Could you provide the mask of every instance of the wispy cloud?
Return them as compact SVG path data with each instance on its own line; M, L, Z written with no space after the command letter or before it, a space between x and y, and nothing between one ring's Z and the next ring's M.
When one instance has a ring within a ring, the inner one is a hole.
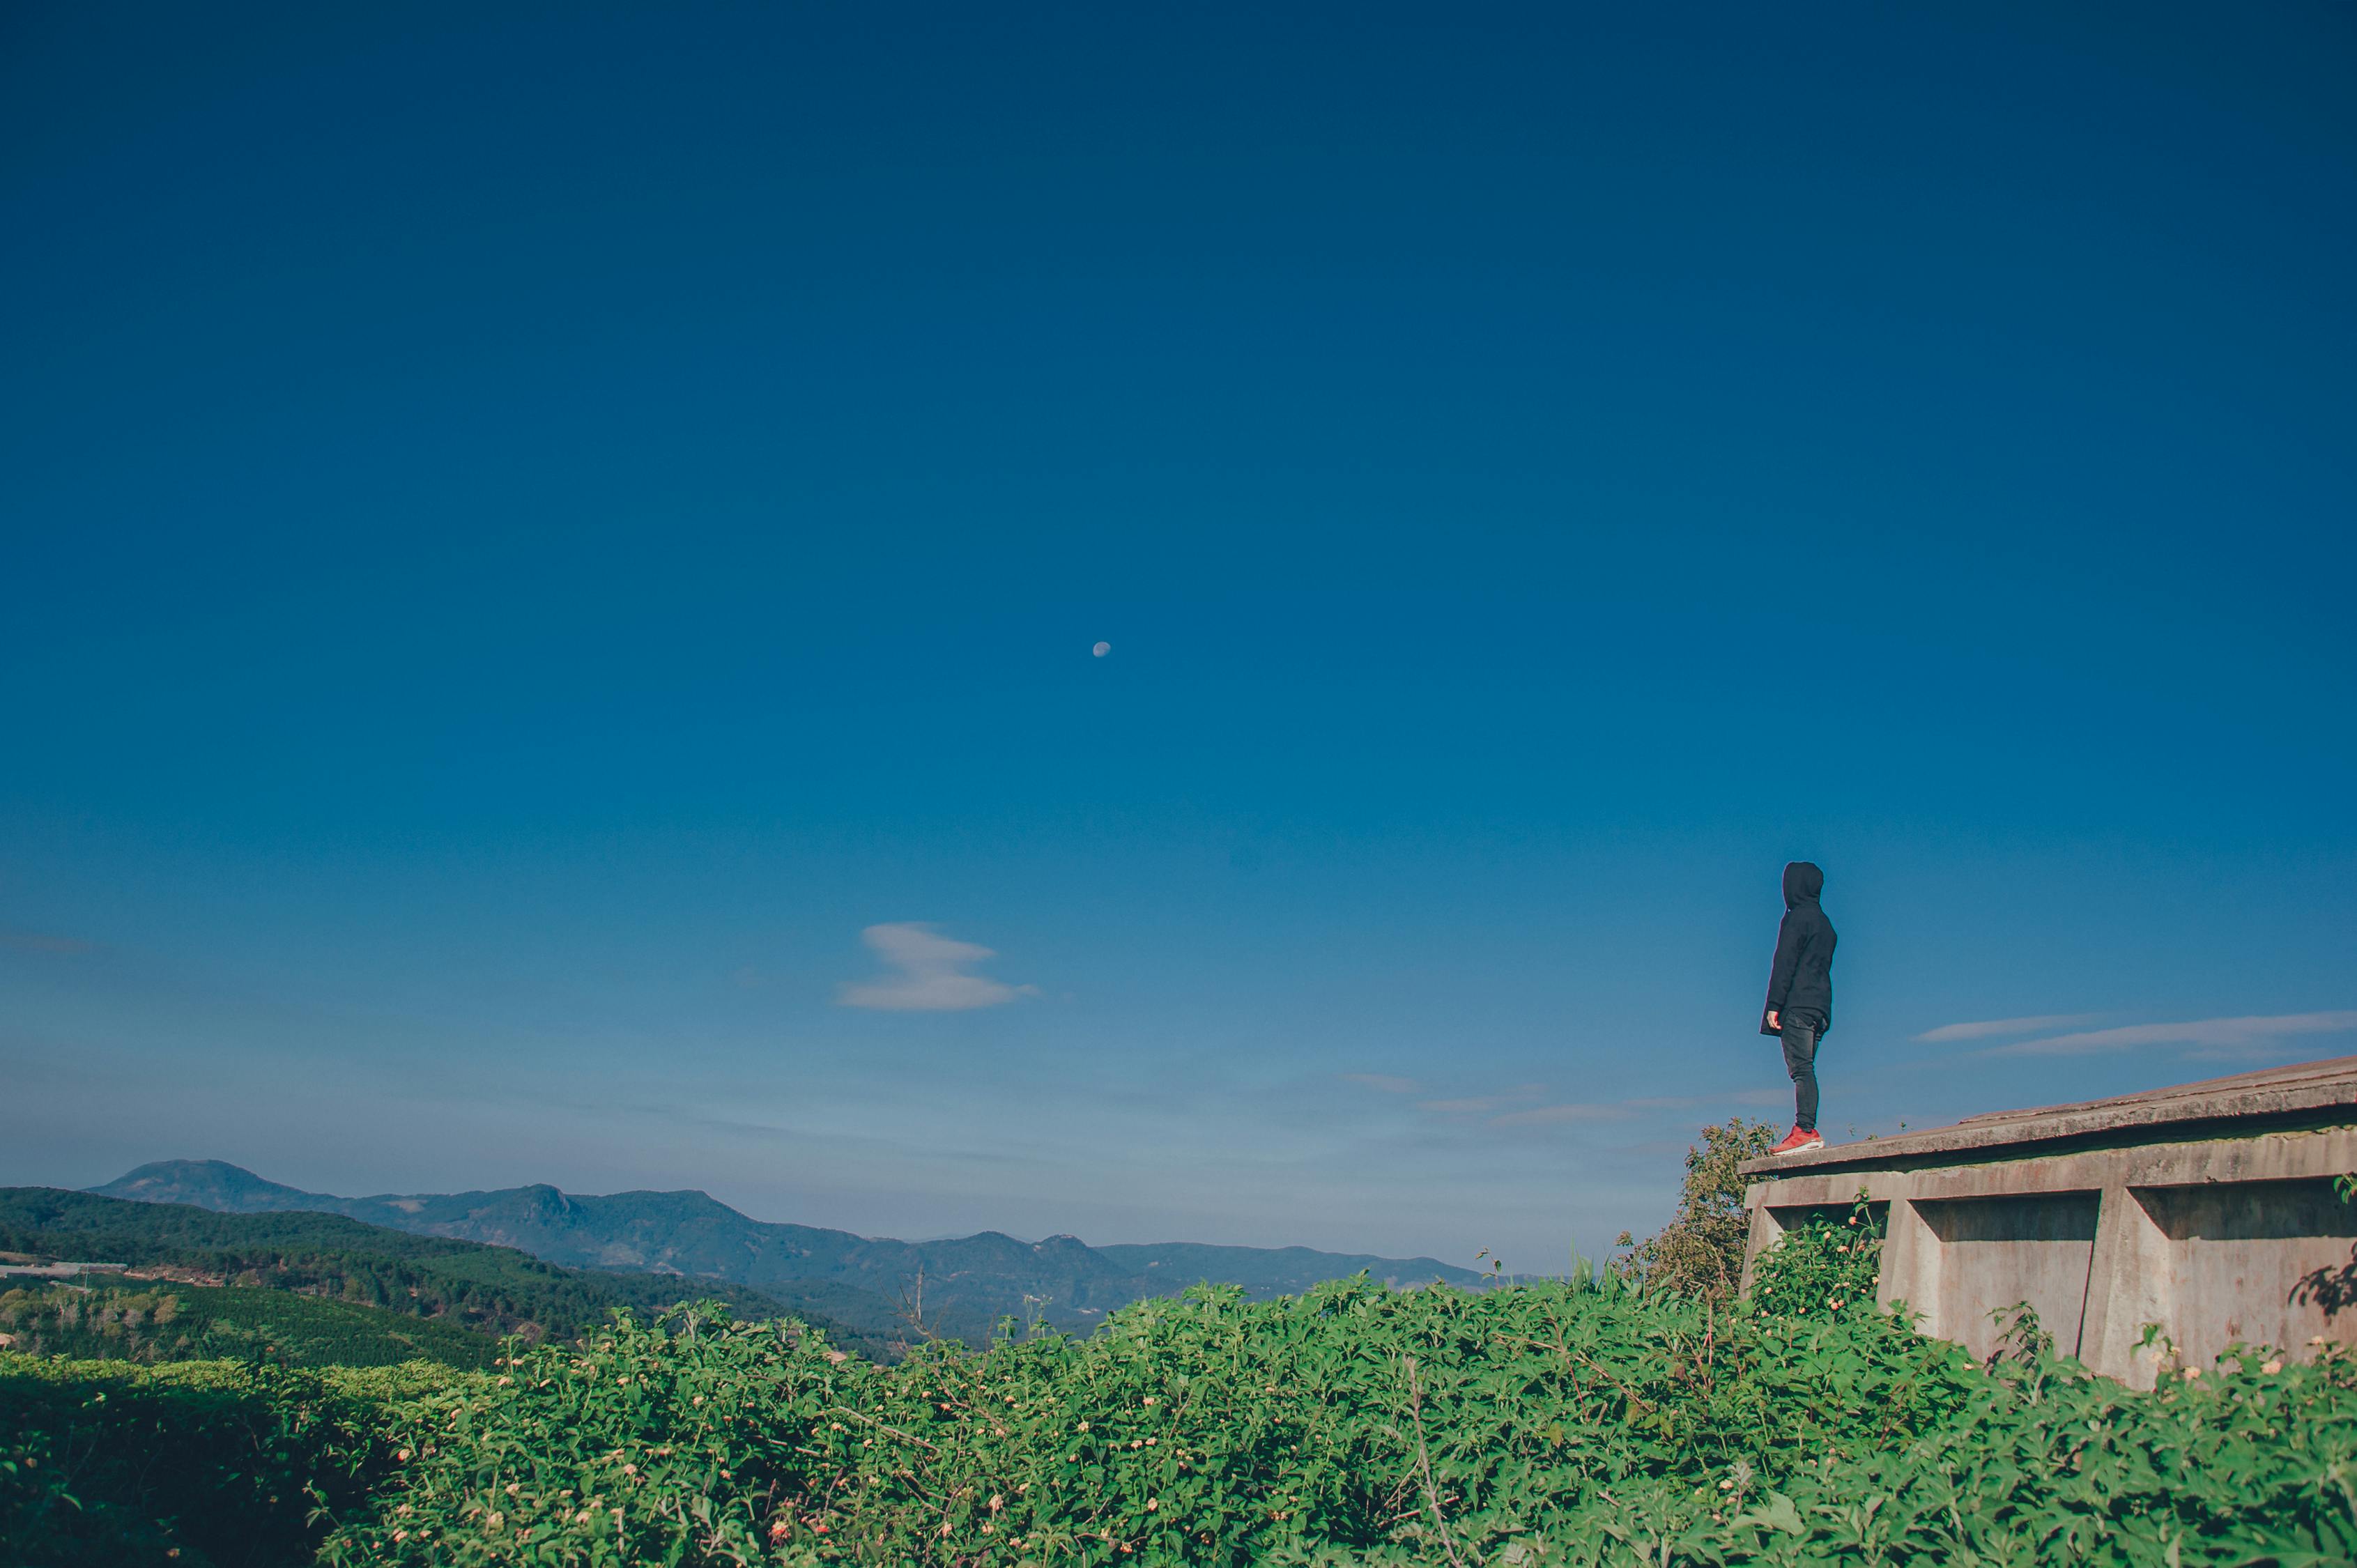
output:
M845 1006L890 1011L957 1011L996 1006L1039 993L1032 985L1014 985L968 972L972 966L996 956L991 949L939 935L928 922L899 922L871 925L863 930L862 939L893 973L868 983L843 984L836 1001Z
M1438 1099L1419 1101L1417 1110L1438 1114L1455 1116L1475 1115L1497 1110L1508 1105L1542 1097L1545 1092L1545 1085L1529 1082L1499 1093L1469 1097Z
M1596 1103L1566 1103L1512 1112L1491 1118L1490 1124L1501 1127L1544 1125L1575 1122L1614 1121L1627 1119L1632 1113L1625 1105Z
M2091 1014L2041 1015L1958 1023L1939 1026L1913 1036L1919 1042L1934 1043L1970 1040L2034 1033L2091 1022L2099 1015Z
M95 951L97 944L86 940L55 934L0 926L0 946L22 950L65 955L81 955Z
M2357 1011L2332 1011L2292 1015L2236 1017L2132 1026L2061 1035L1994 1047L1984 1054L1991 1056L2080 1055L2163 1046L2192 1047L2189 1054L2204 1057L2234 1057L2265 1053L2287 1036L2357 1031Z
M1749 1107L1774 1106L1791 1102L1792 1091L1785 1087L1738 1089L1714 1094L1633 1099L1624 1102L1631 1110L1639 1111L1713 1109L1731 1105Z
M1643 1098L1618 1101L1541 1103L1549 1087L1534 1081L1491 1092L1415 1100L1411 1109L1434 1122L1466 1128L1510 1129L1624 1121L1660 1112L1781 1103L1790 1098L1788 1089L1743 1089L1706 1095ZM1372 1073L1345 1073L1341 1079L1388 1095L1409 1097L1426 1093L1426 1085L1414 1078Z

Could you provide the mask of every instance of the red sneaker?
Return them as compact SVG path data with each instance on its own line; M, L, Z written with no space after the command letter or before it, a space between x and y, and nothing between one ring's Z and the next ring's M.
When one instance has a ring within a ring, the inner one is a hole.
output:
M1770 1155L1781 1155L1823 1148L1825 1141L1814 1128L1806 1130L1795 1125L1781 1143L1769 1151Z

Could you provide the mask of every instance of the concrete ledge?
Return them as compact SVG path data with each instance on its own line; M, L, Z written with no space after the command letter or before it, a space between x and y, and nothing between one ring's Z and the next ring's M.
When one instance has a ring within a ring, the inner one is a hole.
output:
M2254 1118L2273 1124L2333 1125L2345 1122L2357 1100L2357 1057L2347 1057L2181 1085L2108 1100L1986 1113L1948 1126L1749 1162L1743 1174L1765 1178L1799 1171L1886 1167L1906 1168L2028 1155L2037 1144L2066 1143L2097 1146L2207 1139L2224 1130L2255 1131Z
M2101 1101L1992 1114L1925 1133L1751 1163L1746 1285L1758 1258L1792 1226L1862 1199L1883 1209L1889 1224L1878 1298L1919 1313L1922 1328L1986 1357L1996 1346L1994 1312L2027 1301L2061 1349L2107 1375L2148 1387L2161 1369L2161 1357L2139 1347L2146 1325L2158 1325L2187 1365L2204 1365L2233 1344L2266 1344L2304 1358L2318 1339L2357 1345L2357 1207L2341 1201L2332 1178L2357 1170L2357 1058L2349 1057Z

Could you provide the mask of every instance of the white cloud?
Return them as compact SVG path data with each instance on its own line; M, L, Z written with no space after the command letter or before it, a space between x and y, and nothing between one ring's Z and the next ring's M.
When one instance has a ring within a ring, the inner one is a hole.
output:
M2154 1046L2194 1047L2190 1054L2214 1058L2262 1054L2286 1036L2357 1030L2357 1011L2333 1011L2295 1015L2251 1016L2134 1026L2062 1035L1996 1047L1984 1054L1994 1056L2090 1054Z
M996 1006L1039 993L1033 985L1012 985L965 971L996 955L990 949L938 935L928 922L897 922L872 925L862 930L863 940L895 974L864 983L844 983L837 994L838 1004L868 1009L903 1011L954 1011Z
M1495 1126L1539 1125L1582 1122L1625 1120L1631 1113L1627 1108L1620 1105L1587 1103L1566 1103L1506 1113L1491 1119L1490 1124Z
M1934 1043L1976 1039L2033 1033L2092 1021L2097 1014L2041 1015L1952 1024L1936 1027L1913 1037L1920 1042Z
M1624 1102L1631 1111L1688 1110L1722 1108L1728 1105L1750 1107L1773 1106L1789 1103L1792 1093L1788 1087L1735 1089L1712 1094L1635 1099Z
M1494 1111L1512 1103L1541 1098L1546 1091L1544 1084L1528 1083L1516 1086L1501 1093L1460 1098L1444 1098L1420 1101L1417 1110L1447 1116L1458 1117Z
M1360 1073L1347 1073L1340 1076L1345 1080L1388 1094L1407 1095L1421 1092L1421 1086L1415 1079L1388 1075Z

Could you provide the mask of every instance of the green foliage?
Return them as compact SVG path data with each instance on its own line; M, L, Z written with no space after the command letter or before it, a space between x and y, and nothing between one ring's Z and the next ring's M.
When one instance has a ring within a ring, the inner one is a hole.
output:
M0 1328L18 1352L81 1359L155 1361L210 1359L259 1360L285 1366L391 1366L423 1358L457 1368L487 1369L498 1351L498 1341L449 1322L288 1291L231 1286L210 1287L168 1283L83 1286L56 1283L0 1293Z
M1824 1216L1791 1229L1757 1261L1751 1290L1745 1305L1755 1316L1800 1320L1870 1315L1875 1312L1883 1235L1881 1222L1862 1199L1845 1216Z
M428 1367L327 1373L220 1362L140 1368L118 1361L87 1362L0 1354L0 1538L12 1568L199 1568L213 1563L268 1568L310 1562L321 1539L345 1515L360 1511L382 1468L375 1426L447 1370Z
M2136 1393L2060 1358L2026 1307L2011 1308L1989 1367L1872 1307L1881 1238L1864 1206L1793 1228L1760 1263L1749 1299L1728 1298L1725 1259L1703 1272L1656 1247L1641 1267L1486 1292L1385 1290L1362 1276L1268 1303L1215 1287L1125 1307L1091 1337L1002 1337L983 1353L927 1344L896 1365L857 1359L803 1324L737 1320L716 1302L618 1322L571 1345L510 1339L487 1373L432 1366L328 1372L222 1363L150 1368L0 1356L0 1537L29 1568L102 1563L350 1568L881 1563L974 1568L1429 1563L1451 1568L1853 1563L1900 1568L2339 1563L2357 1560L2357 1363L2330 1345L2308 1367L2243 1350ZM1685 1241L1713 1247L1748 1132L1735 1124L1690 1160Z
M1742 1164L1765 1155L1779 1139L1775 1125L1738 1116L1724 1123L1701 1129L1701 1142L1689 1150L1677 1211L1672 1224L1621 1260L1620 1271L1652 1288L1676 1290L1724 1301L1734 1295L1740 1282L1748 1226Z
M1954 1348L1848 1303L1803 1316L1729 1313L1706 1299L1632 1288L1389 1292L1357 1280L1269 1304L1213 1288L1126 1308L1093 1337L1007 1340L975 1357L929 1348L894 1367L842 1358L816 1334L680 1312L657 1327L628 1323L575 1350L520 1348L496 1379L440 1384L394 1413L399 1471L371 1519L339 1528L321 1553L326 1564L1119 1563L1664 1563L2104 1564L2342 1562L2357 1552L2357 1369L2336 1356L2305 1369L2241 1356L2211 1375L2137 1394L2038 1351L2034 1376L1992 1377Z

